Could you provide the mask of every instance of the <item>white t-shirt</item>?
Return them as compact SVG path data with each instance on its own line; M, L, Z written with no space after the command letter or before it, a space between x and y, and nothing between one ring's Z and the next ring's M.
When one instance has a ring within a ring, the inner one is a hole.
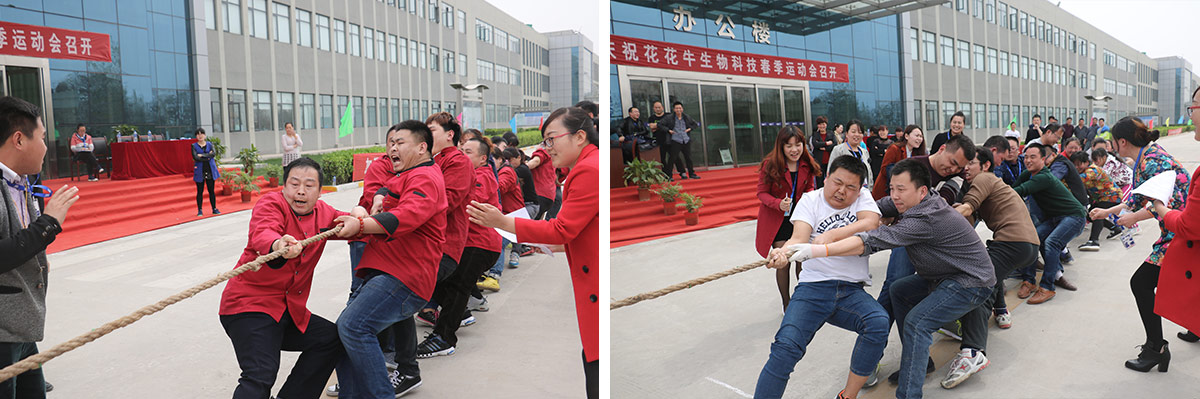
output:
M835 209L824 200L823 188L805 193L796 205L790 221L802 221L813 227L810 240L828 231L849 225L857 221L857 212L868 211L879 214L881 213L870 191L865 188L861 189L857 200L847 208ZM868 266L869 258L864 256L834 256L814 259L804 262L797 282L811 282L835 280L872 284Z
M1005 132L1004 136L1007 137L1014 137L1020 139L1021 135L1022 134L1018 131L1014 130L1009 130Z

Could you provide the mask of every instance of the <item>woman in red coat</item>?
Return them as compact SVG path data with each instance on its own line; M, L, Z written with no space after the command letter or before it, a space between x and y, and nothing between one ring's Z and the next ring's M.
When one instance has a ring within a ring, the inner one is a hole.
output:
M1200 245L1196 245L1200 238L1200 205L1186 206L1181 210L1170 209L1162 201L1154 200L1155 215L1161 219L1166 229L1175 234L1175 243L1169 246L1161 265L1162 272L1168 276L1183 276L1184 278L1165 278L1160 280L1159 289L1159 299L1155 304L1155 312L1187 328L1192 331L1177 333L1178 337L1187 342L1200 342L1200 336L1192 332L1200 328L1200 318L1194 310L1195 301L1200 295L1200 288L1190 276L1200 275L1200 264L1188 260L1200 258ZM1187 204L1200 204L1200 168L1197 168L1192 178L1187 200ZM1189 108L1192 120L1200 120L1200 88L1193 93L1193 102ZM1200 129L1194 135L1195 141L1200 141ZM1177 292L1179 297L1172 297Z
M542 127L543 145L556 168L567 167L571 169L563 187L563 201L557 217L547 221L507 218L500 210L491 205L472 202L467 209L471 221L477 224L501 229L515 234L520 242L564 245L573 285L577 320L583 346L583 356L588 398L597 398L599 383L599 194L599 170L598 133L592 120L582 108L559 108L548 116Z
M815 179L821 174L819 165L806 148L806 142L802 132L797 126L789 125L783 127L778 134L773 148L765 158L760 167L757 195L760 201L755 244L757 252L765 258L768 254L771 248L778 248L792 236L793 224L788 220L796 199L804 193L815 189ZM790 299L790 266L776 270L776 280L785 311Z
M888 167L893 164L913 156L927 155L923 141L923 133L920 127L916 125L908 125L899 136L896 143L892 144L885 152L878 172L872 191L873 198L877 200L881 199L889 194L889 188Z

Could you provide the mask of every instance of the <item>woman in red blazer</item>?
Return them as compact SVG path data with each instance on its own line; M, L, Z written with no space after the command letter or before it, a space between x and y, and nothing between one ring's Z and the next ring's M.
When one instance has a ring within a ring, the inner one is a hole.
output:
M893 164L912 156L926 155L926 152L923 141L923 133L920 127L916 125L908 125L899 137L897 142L891 145L886 151L882 160L880 169L875 172L879 173L875 181L872 193L873 198L877 200L881 199L889 194L889 188L888 167Z
M773 148L765 158L760 167L757 195L760 201L755 244L757 252L765 258L771 248L778 248L792 236L793 224L788 220L796 199L804 193L815 189L815 179L821 174L819 165L807 149L805 138L799 127L792 125L782 127L778 134ZM790 298L790 266L776 270L776 280L785 311Z
M587 112L579 107L557 109L548 116L542 127L543 146L549 154L555 168L568 167L570 172L563 187L563 201L556 219L542 221L507 217L494 206L473 202L466 209L473 223L514 233L520 242L564 245L572 280L578 325L583 346L583 356L588 398L598 398L599 356L599 173L598 131Z
M1193 279L1192 276L1200 276L1200 264L1189 260L1200 258L1200 207L1200 205L1185 206L1182 210L1172 210L1161 201L1155 199L1154 204L1155 215L1161 219L1166 229L1174 233L1175 238L1167 250L1161 265L1161 276L1155 306L1155 312L1190 330L1178 333L1178 337L1187 342L1198 342L1200 337L1192 331L1200 330L1200 313L1195 312L1195 305L1200 298L1200 279ZM1200 167L1193 174L1186 204L1200 204ZM1200 88L1193 93L1193 102L1189 108L1192 120L1200 120ZM1200 129L1194 135L1195 141L1200 141Z

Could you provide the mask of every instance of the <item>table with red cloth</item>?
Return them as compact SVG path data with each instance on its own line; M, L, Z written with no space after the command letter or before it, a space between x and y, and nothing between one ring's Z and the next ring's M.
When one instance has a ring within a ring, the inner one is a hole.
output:
M110 144L112 156L112 180L125 180L174 175L192 175L195 163L191 154L191 146L198 141L194 139L155 141L115 143Z

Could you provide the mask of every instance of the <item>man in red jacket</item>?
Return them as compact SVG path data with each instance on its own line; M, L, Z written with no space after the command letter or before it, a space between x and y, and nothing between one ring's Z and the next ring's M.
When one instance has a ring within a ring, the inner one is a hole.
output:
M377 335L381 331L403 320L409 320L431 298L438 272L437 264L443 255L443 244L445 240L447 202L442 174L431 158L428 150L433 144L432 135L427 126L419 121L411 120L395 125L388 133L388 158L391 162L394 175L380 187L373 198L380 204L379 212L363 220L360 230L354 233L369 235L356 273L363 281L338 319L337 326L339 335L347 355L346 361L338 364L339 394L349 397L400 397L421 385L420 375L406 374L412 372L404 363L389 375Z
M550 156L546 149L539 145L526 163L532 174L537 198L533 199L526 198L525 201L535 201L538 205L538 211L536 215L532 215L534 220L539 220L544 219L545 215L549 212L555 200L557 187L555 173Z
M318 163L304 156L285 168L283 191L264 195L253 208L248 242L237 264L244 264L262 255L285 248L287 252L258 271L249 271L231 279L223 290L219 311L221 323L232 342L242 372L233 398L263 398L270 394L280 366L279 354L281 350L303 352L278 395L289 398L318 397L324 384L344 354L336 326L326 319L311 313L306 306L316 264L322 255L326 241L322 240L304 247L298 246L300 240L344 222L343 236L355 233L360 229L358 219L338 210L319 200L321 171ZM357 214L364 217L365 210Z

